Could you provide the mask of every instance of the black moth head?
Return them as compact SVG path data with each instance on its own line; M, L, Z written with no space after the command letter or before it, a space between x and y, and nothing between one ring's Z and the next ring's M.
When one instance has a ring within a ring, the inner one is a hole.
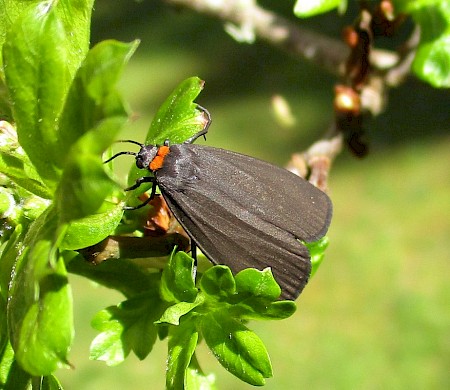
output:
M136 155L136 166L140 169L149 169L150 164L157 154L158 150L158 147L154 145L143 145L139 151Z

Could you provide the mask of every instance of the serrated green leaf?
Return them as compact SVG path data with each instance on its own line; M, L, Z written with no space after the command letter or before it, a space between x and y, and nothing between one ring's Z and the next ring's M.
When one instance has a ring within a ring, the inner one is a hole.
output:
M112 313L107 309L106 309L96 314L91 323L92 327L98 330L103 331L91 342L89 359L96 360L105 361L107 365L112 366L119 364L127 357L132 347L123 342L122 337L122 333L124 332L125 326L120 320L114 319Z
M179 325L181 317L192 311L194 309L204 303L204 298L202 294L198 294L194 302L180 302L173 305L167 308L161 317L156 323L165 323L173 325Z
M56 224L57 218L51 208L36 220L30 228L23 243L23 247L19 249L20 256L16 265L16 273L9 293L8 320L11 342L16 354L16 358L23 369L35 376L42 376L49 375L59 367L67 366L67 356L73 337L72 299L64 263L55 250L55 245L58 241Z
M228 298L236 293L236 286L234 278L232 273L230 269L225 266L217 265L208 269L201 277L200 282L200 289L210 296L213 296L217 299L221 299Z
M235 277L237 294L247 294L255 297L259 297L271 300L277 299L281 294L281 289L275 280L269 267L264 270L260 271L251 267L240 272Z
M265 378L272 377L272 369L269 357L266 349L259 337L242 324L234 319L229 317L226 312L216 311L203 316L200 323L201 332L208 346L221 364L230 372L240 379L252 385L261 386L265 384Z
M146 357L151 350L157 337L157 330L154 323L161 315L164 309L161 301L158 295L153 292L151 293L147 292L129 299L116 306L112 306L98 313L92 321L92 326L101 332L94 340L91 345L91 349L90 358L94 360L101 360L105 361L107 365L116 365L122 362L132 349L137 357L142 360Z
M184 252L177 252L171 256L168 263L164 269L161 280L161 296L168 302L192 302L196 298L197 292L193 275L193 271L194 263L193 259Z
M171 327L169 332L168 349L168 354L166 374L166 389L171 390L186 389L186 371L190 363L198 341L198 333L194 321L190 321L185 321L182 325Z
M153 323L154 317L149 321L145 321L141 320L136 322L133 326L131 326L127 329L124 337L128 340L136 356L141 360L145 359L152 349L157 337L157 332L156 328Z
M294 9L294 14L299 17L305 18L318 15L333 10L331 9L339 8L344 1L342 0L297 0Z

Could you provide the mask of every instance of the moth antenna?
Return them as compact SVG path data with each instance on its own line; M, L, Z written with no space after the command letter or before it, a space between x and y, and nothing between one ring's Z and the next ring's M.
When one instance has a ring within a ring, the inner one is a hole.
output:
M117 153L110 158L103 162L105 164L111 161L117 157L121 155L132 155L136 156L137 154L137 153L129 151L123 151L118 153Z
M145 145L141 143L133 140L118 140L114 142L121 143L130 143L135 144L141 147L142 147Z
M137 154L137 153L129 151L125 151L117 153L103 163L107 163L119 156L122 155L132 155L136 156ZM141 148L145 145L143 144L133 140L117 140L116 143L130 143L135 144L141 147Z

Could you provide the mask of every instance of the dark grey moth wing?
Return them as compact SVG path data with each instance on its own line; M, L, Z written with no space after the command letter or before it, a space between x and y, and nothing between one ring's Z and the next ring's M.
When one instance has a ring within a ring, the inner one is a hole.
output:
M332 206L328 196L304 180L286 170L257 159L225 150L200 145L183 144L171 146L162 168L156 172L157 183L174 215L206 256L215 264L226 264L235 273L250 266L261 270L270 266L275 278L282 288L282 298L293 300L298 296L307 282L311 271L310 256L308 250L298 239L306 242L315 241L325 235L331 219Z

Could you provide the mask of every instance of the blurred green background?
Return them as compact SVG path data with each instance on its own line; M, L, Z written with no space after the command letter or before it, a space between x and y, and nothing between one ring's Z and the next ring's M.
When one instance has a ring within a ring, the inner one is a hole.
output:
M449 284L450 234L450 95L412 79L400 88L390 92L388 109L380 116L365 123L372 152L363 160L357 160L344 151L331 170L330 185L335 214L329 234L331 243L322 266L298 300L298 312L291 318L281 322L253 322L249 324L267 345L274 367L274 378L267 381L266 389L450 389L450 288ZM208 144L238 151L282 165L287 162L292 152L304 150L326 130L331 120L334 78L311 64L299 62L263 43L249 45L237 43L228 36L219 22L191 12L171 8L159 1L134 2L97 0L94 14L92 43L111 38L127 41L140 38L141 44L126 70L120 86L135 115L122 136L141 141L157 108L177 84L185 78L196 75L207 81L198 102L210 110L214 120L207 139ZM121 295L72 276L77 338L70 357L75 369L57 372L66 389L164 389L166 342L159 342L149 357L142 362L133 356L117 367L107 367L104 363L88 361L89 345L96 334L89 324L96 311L122 300ZM246 389L250 387L225 372L203 345L198 358L204 370L216 372L218 388ZM290 103L297 122L293 128L283 128L275 121L270 102L275 93L284 96ZM335 14L299 23L337 37L344 23ZM290 18L292 2L260 1ZM130 166L125 161L124 172Z

